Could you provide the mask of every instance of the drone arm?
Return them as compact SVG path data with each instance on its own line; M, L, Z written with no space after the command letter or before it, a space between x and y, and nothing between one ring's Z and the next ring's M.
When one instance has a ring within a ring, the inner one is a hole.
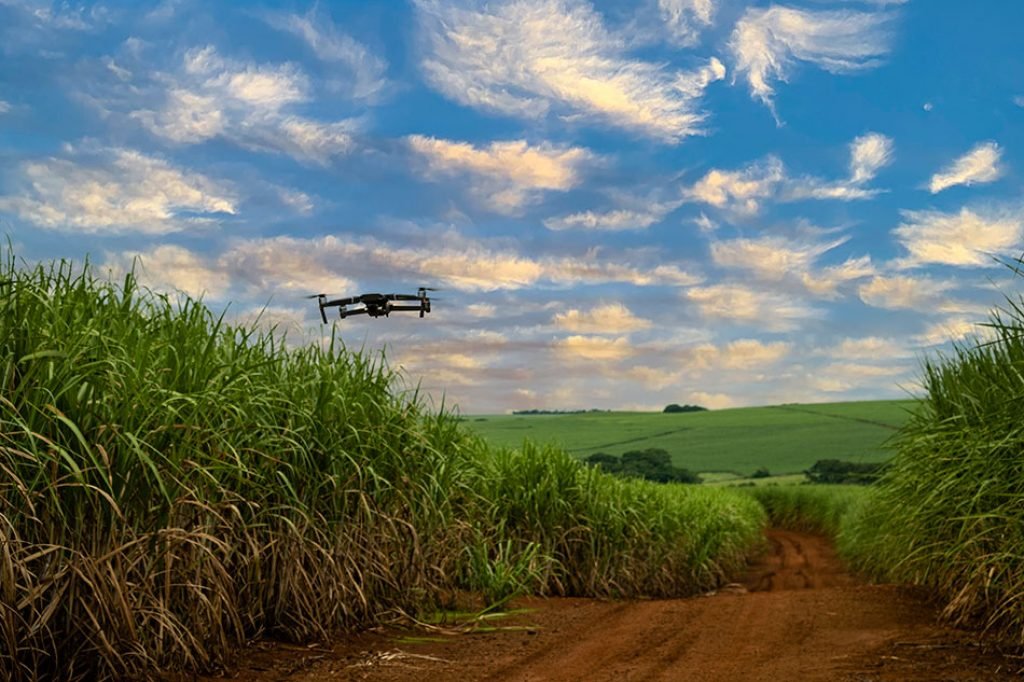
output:
M343 319L350 316L364 314L368 314L368 308L363 308L348 310L343 308L339 312L340 318Z

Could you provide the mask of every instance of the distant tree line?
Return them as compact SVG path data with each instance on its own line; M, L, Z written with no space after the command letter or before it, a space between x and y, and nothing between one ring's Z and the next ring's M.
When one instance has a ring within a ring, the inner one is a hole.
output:
M863 463L844 461L833 459L818 460L810 469L804 471L810 482L825 484L854 484L867 485L875 482L885 469L887 463Z
M674 466L671 461L671 455L662 448L650 448L645 450L637 450L626 452L620 457L604 453L594 453L584 460L588 465L599 467L605 472L626 477L639 478L664 483L672 482L685 483L701 483L701 478L696 474L684 468Z
M707 411L708 408L702 406L685 404L686 405L670 404L663 409L663 413L677 413L692 412Z
M548 410L540 409L518 410L513 410L512 415L550 415L573 414L608 412L611 410L602 410L594 408L590 409L564 410Z

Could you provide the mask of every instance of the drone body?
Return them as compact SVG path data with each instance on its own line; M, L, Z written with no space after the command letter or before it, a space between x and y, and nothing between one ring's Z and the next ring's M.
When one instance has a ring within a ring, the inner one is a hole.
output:
M357 296L334 299L328 299L327 294L319 294L308 297L318 299L318 305L323 323L327 324L326 307L338 307L340 320L355 315L365 314L371 317L387 317L391 312L400 311L418 311L421 318L431 310L431 304L426 292L433 290L425 287L420 287L417 294L391 294L369 293ZM416 301L416 305L397 303Z

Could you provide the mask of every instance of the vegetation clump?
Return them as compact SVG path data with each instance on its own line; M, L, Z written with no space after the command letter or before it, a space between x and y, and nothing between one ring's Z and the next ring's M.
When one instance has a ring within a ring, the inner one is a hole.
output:
M629 451L618 457L604 453L594 453L583 460L589 465L598 467L605 472L625 477L636 478L662 483L702 483L700 476L684 468L672 465L671 456L666 450L659 448L649 448L644 450Z
M712 585L741 561L765 521L760 506L739 494L618 479L580 465L564 452L550 449L493 450L464 431L450 411L431 411L415 390L407 392L381 356L349 352L338 341L290 347L271 331L230 324L194 299L150 294L129 274L118 284L95 278L89 269L64 262L17 269L11 254L0 269L0 380L0 679L118 679L148 677L169 670L209 671L228 662L232 648L263 634L298 641L320 638L337 629L365 627L387 616L437 607L454 589L479 589L492 602L522 591L582 595L689 594Z
M663 413L679 413L696 412L707 411L708 408L697 405L686 404L682 405L672 403L668 405L663 409Z
M884 470L887 464L880 462L852 462L833 459L817 460L817 462L804 472L811 483L822 484L844 484L867 485L876 481Z

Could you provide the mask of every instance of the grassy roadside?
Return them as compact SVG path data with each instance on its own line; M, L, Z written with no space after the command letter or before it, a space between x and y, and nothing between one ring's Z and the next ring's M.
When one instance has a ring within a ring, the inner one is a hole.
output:
M377 356L350 352L336 343L291 348L270 332L230 325L193 299L156 296L138 288L131 275L116 285L94 278L87 268L60 262L22 270L9 254L0 273L0 352L0 679L124 679L166 670L212 670L228 660L234 647L260 635L307 641L340 629L365 627L390 614L436 608L453 589L479 589L493 602L518 592L588 595L690 594L710 586L731 570L758 537L765 516L756 502L737 492L619 480L582 467L566 453L551 448L493 449L463 430L453 415L430 411Z
M945 613L953 622L978 624L1024 645L1024 426L1024 298L1007 298L1004 306L992 312L989 322L990 339L965 341L957 345L952 355L927 361L922 371L927 398L896 440L897 453L868 504L852 517L844 533L848 545L856 550L856 566L874 575L928 586L945 604ZM1022 262L1009 264L1020 276Z

